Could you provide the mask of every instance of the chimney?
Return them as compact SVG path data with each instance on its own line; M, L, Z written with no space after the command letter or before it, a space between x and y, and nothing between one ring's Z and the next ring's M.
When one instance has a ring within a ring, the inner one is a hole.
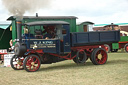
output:
M36 17L38 17L38 13L36 13Z
M19 20L16 21L17 25L17 41L21 43L22 39L22 35L21 37L22 33L22 22Z
M113 25L115 24L111 23L112 29L113 30L114 30L114 26Z

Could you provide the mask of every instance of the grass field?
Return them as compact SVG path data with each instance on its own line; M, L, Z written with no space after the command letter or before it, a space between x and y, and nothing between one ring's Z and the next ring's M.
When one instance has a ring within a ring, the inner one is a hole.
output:
M65 61L53 64L45 65L43 64L39 70L40 71L30 73L25 71L26 70L13 70L12 68L8 67L0 67L0 85L128 85L128 53L109 53L108 56L108 60L106 64L104 65L93 65L89 59L85 65L79 65L75 64L72 60Z

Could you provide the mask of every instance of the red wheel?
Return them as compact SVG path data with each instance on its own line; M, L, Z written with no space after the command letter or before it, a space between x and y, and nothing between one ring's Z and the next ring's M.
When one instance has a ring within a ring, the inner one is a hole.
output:
M106 44L104 45L105 47L106 52L108 52L109 54L110 50L110 46Z
M34 72L38 70L40 68L41 62L38 56L36 55L30 55L26 57L23 64L25 70L29 72Z
M23 66L24 57L19 57L15 55L11 58L11 59L10 63L12 68L15 70L20 70L24 69Z
M102 48L99 48L95 49L92 53L91 57L92 61L93 64L97 65L101 65L106 63L107 59L108 55L107 57L107 52Z
M128 52L128 43L124 46L125 52Z
M126 46L126 51L128 51L128 46Z

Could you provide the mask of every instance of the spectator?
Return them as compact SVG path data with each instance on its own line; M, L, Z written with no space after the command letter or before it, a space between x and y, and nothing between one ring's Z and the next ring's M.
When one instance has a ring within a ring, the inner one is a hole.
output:
M12 38L9 43L11 47L9 48L9 52L13 51L14 49L13 43L12 40Z

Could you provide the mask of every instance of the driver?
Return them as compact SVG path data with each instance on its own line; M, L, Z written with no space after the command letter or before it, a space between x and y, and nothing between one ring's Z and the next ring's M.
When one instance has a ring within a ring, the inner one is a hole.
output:
M24 29L24 34L28 34L28 28L26 26Z
M54 32L55 27L53 26L43 26L44 30L43 33L47 33L44 35L45 40L47 37L47 39L50 38L54 38L55 36L55 30Z

